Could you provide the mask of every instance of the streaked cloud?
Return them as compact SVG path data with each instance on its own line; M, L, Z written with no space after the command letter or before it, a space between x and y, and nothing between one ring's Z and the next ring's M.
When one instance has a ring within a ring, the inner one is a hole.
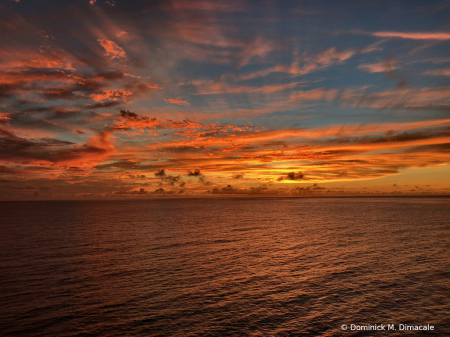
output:
M396 32L383 31L379 32L374 32L370 34L378 37L393 38L398 38L418 40L450 40L450 33L446 32Z
M403 2L382 9L365 4L345 9L333 2L322 5L311 3L306 7L295 2L272 3L261 6L253 2L217 1L125 2L87 1L78 4L68 0L54 8L45 3L37 7L25 2L5 2L0 70L0 199L41 198L142 198L177 196L285 196L346 195L350 193L377 194L379 181L389 181L382 193L443 194L450 185L445 178L449 172L450 88L447 81L449 59L445 52L450 41L450 34L444 31L448 9L431 12L426 22L417 5ZM387 22L386 9L411 8L409 21ZM410 170L415 171L414 182L394 185L392 176L408 182ZM75 18L61 23L54 20L68 16ZM371 16L359 16L362 9L371 11ZM416 30L418 26L429 27L426 32ZM401 186L420 186L411 191ZM427 190L426 183L435 186Z
M450 76L450 69L438 69L434 70L429 70L425 72L424 71L424 75L442 76Z

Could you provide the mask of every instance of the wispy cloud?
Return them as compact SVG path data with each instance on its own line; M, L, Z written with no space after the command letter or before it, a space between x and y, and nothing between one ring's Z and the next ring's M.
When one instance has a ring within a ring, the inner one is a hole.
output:
M401 38L405 39L424 40L450 40L450 33L446 32L397 32L379 31L381 32L376 32L370 33L374 36L388 38Z
M294 61L289 65L277 65L272 67L247 74L238 76L239 80L246 80L266 76L275 72L281 72L288 73L292 75L304 75L329 68L334 65L338 65L349 59L354 55L371 51L373 49L357 49L339 50L335 47L332 47L322 52L313 54L307 54L305 53L299 56L295 56Z
M180 99L168 98L170 99L165 99L166 102L179 105L190 105L190 103L186 101Z
M438 69L434 70L429 70L425 72L424 71L424 75L442 76L450 76L450 69Z
M0 25L5 32L0 57L0 198L33 194L69 197L151 197L192 194L214 195L316 195L326 192L324 185L350 181L361 190L376 183L369 180L394 175L408 179L403 170L415 168L436 172L449 163L450 93L446 77L450 76L446 51L450 38L450 33L444 31L447 7L410 4L410 20L392 23L385 20L385 12L363 4L345 9L331 4L328 10L312 2L305 9L295 3L271 3L263 8L254 2L181 0L133 3L89 0L77 3L67 0L52 9L47 3L37 7L23 1L18 5L10 1L5 4L5 18ZM414 186L435 176L418 173ZM61 25L51 19L70 16L74 18ZM358 27L373 27L373 32L357 31ZM371 10L371 16L359 16L360 10ZM427 21L423 18L423 8L429 9ZM429 31L418 31L416 27L426 27ZM442 185L434 190L443 192Z
M390 72L394 70L395 69L397 69L401 66L397 63L391 61L393 60L390 59L384 60L386 61L376 63L368 64L360 64L357 69L360 69L365 70L372 73L385 72Z

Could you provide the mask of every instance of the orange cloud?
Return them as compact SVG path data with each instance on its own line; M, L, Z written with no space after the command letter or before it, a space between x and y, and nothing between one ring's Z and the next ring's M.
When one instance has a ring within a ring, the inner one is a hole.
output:
M170 99L165 99L166 102L179 105L190 105L190 103L186 101L178 99L168 98Z
M63 52L49 51L40 53L34 50L18 49L16 50L10 50L8 53L4 51L0 51L0 57L2 61L0 64L0 70L4 71L21 70L34 68L49 69L53 68L56 69L75 70L75 64L80 65L80 61L74 59L68 54Z
M124 50L118 45L114 42L110 40L102 39L98 39L98 40L101 45L105 50L107 56L111 57L111 59L120 58L125 58L126 54Z
M425 40L450 40L450 33L444 32L409 32L411 33L405 32L375 32L370 34L379 37L387 37L408 39Z
M122 89L118 90L105 90L99 93L94 93L89 96L89 97L95 101L101 101L107 99L116 100L120 98L123 98L125 102L126 101L126 97L131 95L134 93L133 92Z
M258 131L235 131L224 129L201 130L210 126L199 123L194 125L195 132L182 132L174 133L186 138L172 140L145 145L147 159L156 156L160 159L168 159L166 168L176 163L176 170L189 170L194 166L203 172L242 172L251 180L262 178L276 181L280 175L285 175L291 172L304 172L304 180L332 181L374 178L397 173L405 167L424 167L450 162L449 155L444 151L450 140L450 136L445 129L450 123L449 119L409 123L389 123L360 125L336 126L314 129ZM178 127L189 131L191 127L188 122L159 121L155 119L148 119L147 124L152 121L154 129ZM142 127L138 123L142 118L132 113L128 113L124 126ZM129 144L126 149L128 153L142 152L142 145L138 145L135 150ZM418 153L425 153L419 160ZM375 153L386 149L387 153ZM275 141L282 138L283 142ZM125 150L119 146L119 151Z
M112 132L107 130L100 133L89 138L85 144L76 144L72 142L50 138L30 139L19 137L16 133L0 128L0 142L2 145L0 152L0 159L7 163L13 163L29 165L35 165L43 167L51 167L55 164L60 166L71 165L84 165L90 163L96 164L102 161L106 157L113 153L115 150L110 138Z
M237 57L240 58L239 66L244 66L250 63L253 59L261 60L265 58L269 53L276 49L276 44L271 41L265 41L262 37L258 37L241 50Z

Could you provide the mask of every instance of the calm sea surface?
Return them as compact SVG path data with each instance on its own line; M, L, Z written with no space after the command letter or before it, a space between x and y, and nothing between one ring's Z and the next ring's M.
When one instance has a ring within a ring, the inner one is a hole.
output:
M373 198L275 199L200 199L178 200L0 202L1 296L0 328L2 336L342 336L450 336L449 305L449 198ZM351 324L377 324L395 324L396 331L379 332L351 331ZM436 330L419 332L399 331L399 324L421 325L432 324ZM347 325L347 331L340 330L343 324Z

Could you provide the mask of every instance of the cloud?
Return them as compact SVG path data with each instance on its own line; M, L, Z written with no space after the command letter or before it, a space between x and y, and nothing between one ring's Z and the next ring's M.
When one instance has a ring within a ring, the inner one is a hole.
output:
M179 105L190 105L190 103L186 101L178 99L168 98L170 99L165 99L166 102Z
M446 87L418 88L407 88L400 86L398 90L390 90L378 92L369 92L353 90L344 90L339 97L339 98L345 105L357 107L368 107L380 109L395 109L406 108L415 109L438 108L439 106L446 107L450 107L450 88Z
M5 125L9 125L10 123L11 116L8 116L10 115L4 113L0 113L0 126L1 124Z
M270 68L261 70L244 75L239 75L237 78L241 80L246 80L269 75L270 74L276 72L281 72L288 73L292 75L304 75L328 68L331 66L342 64L351 57L357 54L366 53L372 51L373 49L366 48L360 49L355 49L339 50L335 47L331 47L321 52L313 54L303 54L295 57L291 65L277 65Z
M118 31L120 32L116 33L116 36L120 38L121 37L129 34L127 32L122 30L123 31ZM131 74L124 74L127 76L135 77L140 78L140 76L136 76Z
M143 186L151 196L154 190L165 189L164 194L176 193L181 187L188 194L204 193L209 189L225 194L305 194L322 191L322 182L354 181L395 175L408 168L437 167L448 162L449 122L443 116L450 111L449 91L443 78L414 78L414 74L448 76L446 70L445 57L418 60L419 53L408 48L423 44L430 48L428 55L440 55L443 40L403 35L376 37L365 33L354 39L338 27L315 26L321 15L303 16L307 30L294 29L300 13L319 13L312 8L296 12L291 6L279 8L290 13L281 34L273 34L269 26L278 25L277 6L262 15L252 2L212 1L187 1L155 2L138 6L151 20L139 20L135 7L126 5L125 11L111 7L103 1L92 0L93 7L87 1L73 14L78 18L69 26L56 26L25 10L1 23L7 30L4 51L0 51L1 114L0 119L0 168L6 180L31 180L25 184L35 187L52 185L52 191L101 194L138 193ZM378 76L357 72L358 80L349 75L356 67L366 72L381 73L401 81L401 76L393 71L404 64L381 59L380 53L369 59L367 53L377 50L383 42L383 55L401 50L411 82L407 88L400 82L400 90ZM71 9L65 2L57 10L61 17ZM3 180L0 184L0 193L4 195L13 189L5 189ZM424 68L424 62L439 62L432 67ZM33 181L48 179L40 185ZM255 187L266 182L266 187Z
M239 52L237 56L239 59L239 65L240 67L244 66L248 64L252 61L256 59L257 60L263 60L266 56L277 48L276 44L274 42L265 40L261 37L258 37L252 41Z
M122 117L132 119L137 119L138 117L139 116L135 113L131 112L128 110L120 110L120 113Z
M441 76L450 76L450 69L437 69L435 70L430 70L423 73L424 75Z
M389 32L386 31L382 32L374 32L369 34L379 37L392 38L414 39L415 40L450 40L450 33L444 32Z
M384 72L388 72L393 71L393 70L398 68L399 66L393 63L390 58L385 61L371 64L361 64L356 68L360 69L365 70L372 73Z
M200 170L198 169L193 170L195 171L189 171L187 175L188 176L200 176L202 175Z
M114 192L114 194L122 195L126 194L127 195L146 195L148 192L143 188L139 188L139 190L120 191L118 191Z
M304 176L303 172L290 172L285 175L286 176L281 176L277 179L278 181L287 180L292 180L292 181L296 180L300 180L304 178Z
M271 189L265 184L261 185L257 187L243 188L236 188L229 184L227 186L220 188L221 187L216 187L208 191L208 193L218 195L218 194L231 195L243 195L241 196L250 195L269 195L267 196L274 195L272 196L279 195L285 195L290 194L290 190L276 189Z
M17 136L13 133L4 129L0 129L0 159L11 163L28 164L32 163L39 164L51 163L58 164L97 162L97 163L107 156L115 151L114 147L110 140L111 131L103 131L94 136L90 137L86 143L81 145L70 142L50 138L32 139L26 139Z
M117 100L121 98L125 101L126 101L126 97L131 95L134 93L133 92L122 89L118 89L120 90L104 90L101 92L91 94L89 97L93 100L98 102L106 99L115 100Z
M178 176L176 176L168 175L164 177L164 181L170 185L173 186L175 185L175 183L181 182L181 178L182 179L180 175Z
M166 174L165 169L159 169L155 174L155 176L161 180L161 182L164 182L169 184L169 185L173 186L176 184L174 183L182 182L182 178L181 175L176 176L168 175Z
M265 93L267 94L285 90L293 90L303 82L290 83L279 85L271 85L256 87L245 86L229 85L225 83L213 83L209 82L207 83L199 83L200 85L196 94L201 95L221 94L222 93L232 94L253 93Z
M201 175L199 178L199 182L206 186L209 186L213 184L208 180L207 179L205 176Z
M225 12L236 12L245 10L245 6L244 3L226 0L222 1L199 0L194 2L186 0L173 0L171 4L170 10L180 11L182 12L187 11L191 11L198 12L196 11L213 12L218 12L216 13Z
M205 124L187 119L180 121L176 121L169 119L162 119L152 118L144 116L140 116L128 110L121 110L120 114L122 118L114 121L114 127L116 130L137 129L151 131L153 135L157 135L158 130L169 129L178 130L167 135L173 135L191 138L203 138L214 135L226 134L232 131L248 131L254 129L251 127L241 127L233 125L216 123L209 123ZM194 148L183 145L180 147L172 147L173 152L184 151ZM198 149L201 147L195 147Z
M96 41L99 41L100 45L104 48L106 52L106 56L108 56L112 59L119 58L126 58L126 54L124 50L118 44L113 41L105 39L99 39Z
M164 169L162 169L158 170L155 174L155 176L161 179L165 179L163 178L167 175L166 174Z
M129 178L135 180L143 180L147 179L146 175L136 175L130 174L132 175L128 175Z
M0 175L15 175L13 176L20 175L32 175L36 173L36 170L23 169L21 166L20 168L7 165L1 165L0 163Z

